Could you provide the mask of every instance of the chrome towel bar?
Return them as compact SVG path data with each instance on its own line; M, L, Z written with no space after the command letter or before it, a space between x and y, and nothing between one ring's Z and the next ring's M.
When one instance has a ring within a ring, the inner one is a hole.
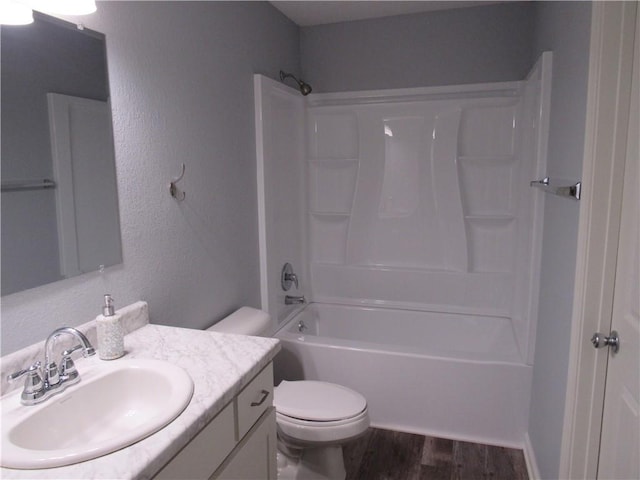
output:
M530 186L539 188L548 193L576 200L580 200L581 194L581 182L578 182L572 185L551 185L553 184L548 176L540 180L531 181Z
M12 181L2 182L1 187L1 192L16 191L24 190L47 189L51 189L56 187L56 183L54 181L47 179L41 180L34 180L16 181Z

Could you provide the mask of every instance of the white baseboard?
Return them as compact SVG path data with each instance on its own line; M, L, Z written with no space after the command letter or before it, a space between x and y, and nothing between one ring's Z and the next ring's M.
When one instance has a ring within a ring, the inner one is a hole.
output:
M527 432L525 436L524 447L524 455L529 478L531 480L538 480L541 478L537 464L534 450L530 440L529 434Z

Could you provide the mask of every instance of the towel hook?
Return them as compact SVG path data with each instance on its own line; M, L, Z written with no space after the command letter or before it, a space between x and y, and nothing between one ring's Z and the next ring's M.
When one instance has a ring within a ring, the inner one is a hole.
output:
M184 177L185 173L185 168L186 168L184 163L182 163L182 169L181 173L178 177L173 179L170 183L169 187L170 195L180 201L184 200L187 194L183 191L180 191L176 185L176 183L180 181Z

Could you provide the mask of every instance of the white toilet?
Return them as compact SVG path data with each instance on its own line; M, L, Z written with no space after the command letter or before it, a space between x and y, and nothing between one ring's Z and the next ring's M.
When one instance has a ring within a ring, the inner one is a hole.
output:
M304 380L302 381L282 381L274 390L274 402L278 433L278 476L279 480L300 479L321 479L342 480L346 477L342 448L343 444L362 435L370 425L366 400L362 395L346 387L326 382ZM217 332L253 335L262 335L270 325L270 316L265 312L248 307L243 307L208 329Z

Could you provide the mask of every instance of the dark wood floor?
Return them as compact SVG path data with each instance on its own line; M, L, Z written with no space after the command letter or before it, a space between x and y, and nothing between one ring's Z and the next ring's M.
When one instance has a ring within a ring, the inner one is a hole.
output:
M370 428L364 436L344 446L345 465L347 472L347 480L478 480L482 479L505 480L529 480L523 453L519 450L430 437L386 430Z

